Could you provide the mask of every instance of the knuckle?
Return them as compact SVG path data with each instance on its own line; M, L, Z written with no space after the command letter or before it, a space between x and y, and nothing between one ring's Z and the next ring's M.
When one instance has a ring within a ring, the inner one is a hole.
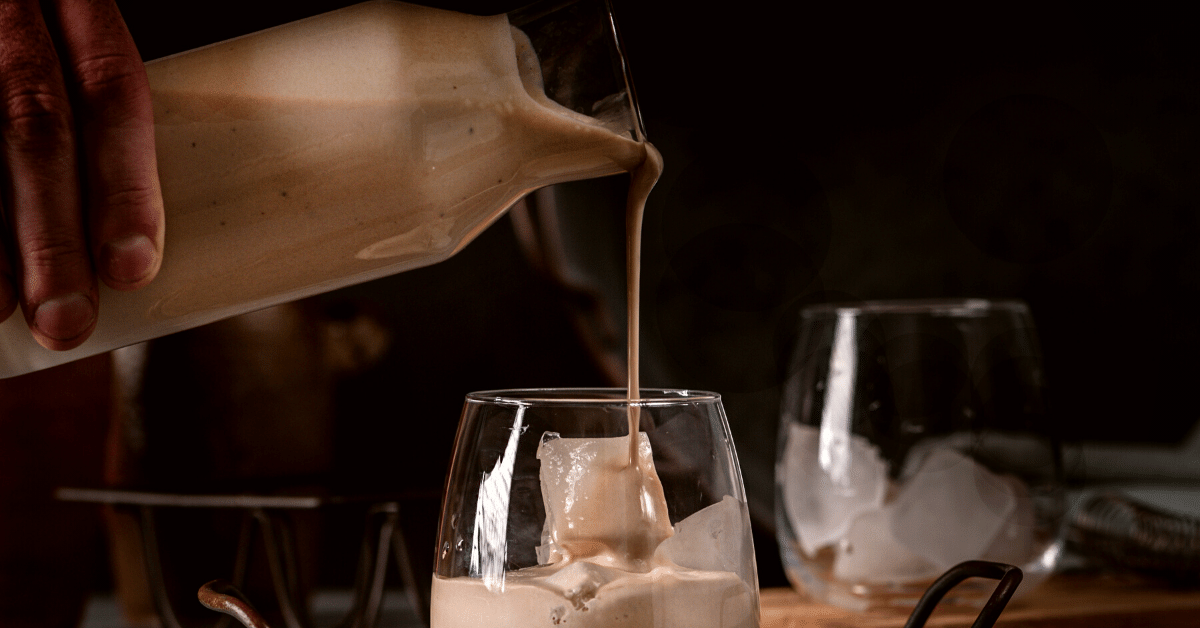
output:
M110 99L139 93L146 82L144 67L140 59L130 54L111 53L87 57L77 62L75 69L75 80L81 97L86 100Z
M77 234L63 230L47 230L27 237L21 243L21 258L27 272L44 273L58 273L63 270L70 270L85 260L82 240Z
M71 107L65 95L58 93L47 85L30 84L22 88L12 89L4 96L4 137L10 147L20 152L33 152L55 148L69 141L72 131Z
M97 196L91 200L92 209L102 212L115 213L123 217L138 219L146 212L158 207L157 190L148 185L132 183L111 186L107 189L98 192Z

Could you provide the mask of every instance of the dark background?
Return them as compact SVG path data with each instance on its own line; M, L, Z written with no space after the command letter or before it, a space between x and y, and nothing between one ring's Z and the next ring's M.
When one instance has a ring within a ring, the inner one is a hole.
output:
M1068 440L1176 443L1197 423L1193 393L1200 342L1194 320L1200 289L1198 44L1181 30L1182 16L1053 12L1016 6L928 11L857 6L781 9L770 3L713 4L613 1L628 49L649 137L663 152L667 168L647 208L643 289L644 384L711 389L723 393L745 472L756 522L768 530L777 405L796 314L804 304L837 300L940 297L1011 297L1028 301L1039 329L1055 426ZM509 220L503 219L456 257L440 265L367 284L326 298L370 302L394 333L393 347L377 367L339 386L336 437L338 482L358 487L440 489L464 392L478 389L609 384L571 325L572 307L522 258ZM158 3L128 0L120 3L144 58L155 58L350 3ZM592 202L568 217L593 245L598 238L618 260L623 242L609 229L621 206ZM457 4L484 13L512 8L514 3ZM760 562L770 562L769 534L759 538ZM771 570L763 584L782 584Z

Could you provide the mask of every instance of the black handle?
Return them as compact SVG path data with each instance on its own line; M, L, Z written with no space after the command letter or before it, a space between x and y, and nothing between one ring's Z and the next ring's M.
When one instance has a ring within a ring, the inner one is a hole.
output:
M904 628L922 628L934 609L947 592L962 581L972 577L979 577L997 579L999 583L977 617L971 628L991 628L1007 604L1022 580L1023 574L1019 568L1008 564L984 561L966 561L951 568L936 580L925 592L914 608Z

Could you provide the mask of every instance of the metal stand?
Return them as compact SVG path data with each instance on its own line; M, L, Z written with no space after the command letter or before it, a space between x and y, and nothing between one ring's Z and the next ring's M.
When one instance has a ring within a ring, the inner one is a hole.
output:
M158 508L223 508L244 510L230 585L236 590L245 586L256 535L260 537L265 550L274 591L286 628L311 628L313 624L299 586L295 533L289 512L338 505L368 502L366 524L354 587L354 604L348 615L339 625L344 628L374 628L380 619L389 555L394 556L404 589L417 616L428 625L428 593L419 589L400 524L400 505L396 499L360 499L242 495L184 495L118 490L62 488L55 495L61 500L137 508L147 576L156 608L164 628L183 628L171 604L165 584L155 514ZM215 628L227 628L232 618L222 615Z

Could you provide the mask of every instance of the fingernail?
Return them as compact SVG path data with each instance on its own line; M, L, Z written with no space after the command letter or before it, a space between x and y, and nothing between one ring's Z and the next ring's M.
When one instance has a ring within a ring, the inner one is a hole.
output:
M146 278L155 268L158 254L153 242L145 235L138 234L111 241L103 245L101 252L101 263L108 278L119 283L131 284L139 282Z
M95 317L95 309L90 299L80 293L74 293L47 300L38 305L33 315L34 327L45 336L60 341L67 341L76 338L90 327Z

